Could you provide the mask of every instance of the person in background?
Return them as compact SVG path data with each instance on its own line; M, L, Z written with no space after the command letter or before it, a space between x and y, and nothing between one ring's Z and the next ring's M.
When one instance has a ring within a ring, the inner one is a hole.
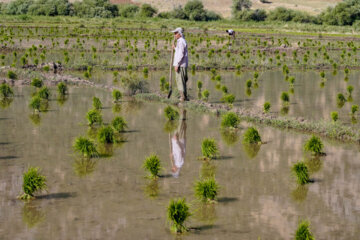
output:
M187 87L186 87L188 79L187 71L188 67L188 48L187 43L184 37L183 29L179 27L172 31L176 40L176 46L174 45L172 46L175 51L173 65L175 69L177 87L180 93L180 100L181 102L186 101L188 101L187 91Z
M234 40L235 38L235 31L231 29L225 31L229 34L228 35L233 37Z

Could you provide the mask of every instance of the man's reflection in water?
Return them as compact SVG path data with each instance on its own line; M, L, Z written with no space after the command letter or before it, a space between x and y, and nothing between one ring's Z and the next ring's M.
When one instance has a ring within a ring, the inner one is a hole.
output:
M180 116L179 123L178 127L171 137L170 142L170 156L172 168L172 173L173 177L177 178L179 176L180 170L184 163L185 158L186 142L186 110L184 109L180 109Z

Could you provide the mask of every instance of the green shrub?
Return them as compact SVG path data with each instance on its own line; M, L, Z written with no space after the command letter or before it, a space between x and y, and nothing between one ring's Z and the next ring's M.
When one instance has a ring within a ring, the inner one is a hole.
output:
M131 4L127 4L123 6L119 9L119 15L126 18L134 17L139 11L139 7L137 5Z
M185 199L176 199L178 200L171 199L167 211L167 213L169 221L171 221L172 225L172 230L175 232L179 233L187 231L187 229L184 224L186 220L191 214L189 210L189 208L185 201Z
M101 143L114 143L115 141L115 137L113 128L110 126L105 126L107 127L102 127L99 129L97 137L98 137L98 141Z
M4 83L3 82L0 86L0 94L1 98L8 98L13 96L14 94L13 90L8 84Z
M67 94L68 90L68 89L66 84L62 82L60 82L57 86L58 93L62 96L65 96Z
M88 121L88 125L91 126L95 124L101 124L102 122L102 117L101 113L97 110L95 109L91 109L93 110L88 111L86 117Z
M33 78L31 82L31 86L33 86L37 88L41 88L43 85L43 81L42 80L37 78Z
M295 176L296 176L297 180L297 182L301 185L302 185L306 184L310 182L308 169L305 163L303 162L298 162L292 166L292 171Z
M113 98L114 102L118 102L120 101L122 97L122 93L118 90L114 89L112 93Z
M7 77L10 79L14 80L17 79L17 74L14 72L10 70L7 72Z
M265 102L263 106L264 112L267 113L270 111L271 106L270 102Z
M164 110L165 115L167 119L171 121L174 120L178 119L179 117L179 112L170 106L167 106Z
M244 21L257 21L257 22L261 21L265 21L267 14L265 10L261 9L252 10L248 9L249 10L240 11L236 14L235 18Z
M214 139L205 138L202 142L201 148L203 156L204 157L209 159L213 159L217 157L218 153L218 148L216 143Z
M240 123L240 119L238 115L236 113L232 112L225 113L222 117L221 127L226 128L237 128L239 123Z
M308 221L301 221L299 224L295 234L295 240L315 240L315 238L311 232L309 228L310 224Z
M96 97L93 97L93 107L97 110L103 109L102 108L102 104L100 99Z
M154 16L157 12L157 9L156 9L149 4L142 4L139 12L139 16L144 17L150 17L150 18Z
M208 201L214 201L217 195L219 190L219 186L215 179L213 178L207 178L209 179L198 180L195 185L195 194L197 198L205 202Z
M37 95L42 99L49 100L50 95L50 91L48 87L44 86L38 91Z
M38 191L40 191L46 189L46 177L42 175L41 174L39 168L33 167L29 167L27 171L23 175L23 188L24 194L19 198L22 199L27 200L33 198L34 198L34 193Z
M252 2L249 0L233 0L232 9L232 14L235 19L237 15L237 14L242 11L248 9L250 9L252 5Z
M317 155L322 154L323 146L323 144L321 140L317 137L313 135L305 144L304 147L305 151L310 152L313 154Z
M156 155L151 155L145 159L143 166L144 169L150 172L152 178L156 178L158 175L161 169L161 166L159 157Z
M338 119L338 112L334 111L332 112L331 113L331 119L334 121L332 122L336 122Z
M244 134L243 138L243 142L247 144L260 144L261 142L261 138L256 128L252 127L249 127Z
M94 143L90 140L84 137L77 137L73 145L74 149L74 150L82 154L84 157L89 158L98 156L98 151L97 151Z
M127 129L127 124L125 120L121 117L115 117L112 121L112 123L111 123L113 127L116 131L120 133L120 132L124 132L125 130L126 127Z

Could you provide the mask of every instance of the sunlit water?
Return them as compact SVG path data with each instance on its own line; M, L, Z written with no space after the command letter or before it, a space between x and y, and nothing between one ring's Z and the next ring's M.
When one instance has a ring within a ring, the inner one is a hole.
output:
M34 121L29 118L32 112L28 107L31 91L29 87L15 88L16 97L7 109L0 109L0 239L173 239L177 237L170 233L166 217L166 209L170 198L184 197L191 206L192 216L186 225L194 229L180 238L187 239L272 239L292 239L300 219L309 219L316 239L358 239L360 232L360 186L359 181L360 160L359 147L324 141L327 156L311 160L304 156L303 145L309 136L265 127L257 127L265 143L257 149L250 149L242 144L242 135L248 124L242 123L236 138L224 138L220 130L220 120L214 116L188 111L186 123L186 153L184 163L177 178L172 177L169 141L175 134L164 131L166 123L163 111L166 106L162 104L122 101L120 113L114 112L110 93L98 89L71 87L68 99L61 107L57 102L54 90L48 113L40 113L41 120ZM123 134L124 143L114 146L112 157L95 159L86 163L73 152L72 145L75 138L89 133L85 117L87 111L91 108L93 95L99 97L103 103L104 122L109 123L114 116L122 115L128 122L128 132ZM48 191L38 194L39 198L28 203L15 199L22 191L22 173L30 166L39 166L47 177ZM214 174L221 187L218 197L218 203L208 206L203 206L195 200L193 189L194 183L201 174ZM207 165L197 158L201 155L200 142L206 137L215 137L220 149L220 158ZM304 187L298 187L290 171L292 164L303 159L309 163L313 182ZM152 153L158 154L163 166L162 177L155 182L148 180L142 166L144 159ZM255 90L267 93L266 87ZM262 85L271 84L262 79Z

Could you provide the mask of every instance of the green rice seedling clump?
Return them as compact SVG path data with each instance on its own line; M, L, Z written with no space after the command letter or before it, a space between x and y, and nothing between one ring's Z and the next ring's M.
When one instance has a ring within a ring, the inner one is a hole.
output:
M202 95L203 99L207 101L209 97L210 93L206 88L202 93Z
M352 105L351 110L351 114L353 114L353 115L358 111L359 107L358 105Z
M309 227L310 225L311 224L307 221L301 221L299 224L295 234L295 240L315 240L315 238L311 232Z
M250 79L249 78L246 82L246 86L247 88L251 88L252 84L252 80Z
M285 102L285 104L289 102L290 100L289 94L286 92L282 92L281 96L281 100L282 100L284 104Z
M13 90L8 84L4 83L3 82L0 86L0 94L1 98L5 98L12 97L14 94Z
M164 110L165 115L167 119L171 121L174 120L178 119L179 117L179 112L170 106L167 106Z
M44 86L38 91L37 95L42 99L49 100L50 95L50 91L48 87Z
M7 76L8 78L13 80L17 79L17 74L14 72L10 70L10 71L7 72Z
M297 182L301 185L302 185L306 184L310 182L309 176L309 172L307 167L305 163L303 162L297 162L299 163L295 163L292 167L292 171L296 178L297 178Z
M98 110L100 110L102 108L102 104L100 99L96 97L93 97L93 107Z
M338 119L338 112L334 111L332 112L331 113L331 119L334 121L332 122L336 122Z
M236 113L232 112L225 113L222 117L221 127L226 128L237 128L239 123L240 123L240 119L238 115Z
M101 124L102 122L102 117L101 113L97 110L95 109L91 109L93 110L88 111L86 117L88 121L88 125L91 126L93 126L95 124Z
M177 233L187 232L187 229L184 224L187 219L187 218L191 216L188 205L186 204L185 199L171 199L167 211L168 218L172 225L172 230Z
M235 100L235 96L232 94L227 94L222 97L224 98L222 98L225 103L232 105Z
M202 143L201 147L202 153L205 158L212 159L216 158L218 154L218 148L216 143L214 139L206 138L202 141Z
M124 132L127 127L127 123L126 122L123 118L124 117L115 117L112 121L112 123L111 123L113 127L116 131L120 133L120 132Z
M263 106L264 112L267 113L270 111L271 106L270 102L265 102Z
M203 84L203 82L199 80L197 82L197 87L199 91L201 91Z
M114 102L118 102L120 101L122 97L122 93L118 90L114 89L116 90L113 90L112 94Z
M43 86L43 82L42 80L37 78L33 78L31 82L31 86L38 88L44 87Z
M46 177L42 175L41 174L39 168L35 167L29 167L29 169L23 175L23 188L24 194L19 197L20 199L27 200L33 198L34 198L34 193L38 191L40 191L46 189Z
M68 90L67 85L65 83L61 82L57 85L57 89L58 93L62 96L65 96L67 94Z
M152 178L157 178L158 175L161 169L161 165L159 157L156 155L151 155L145 159L143 166L144 169L150 172Z
M114 131L112 127L111 126L107 126L99 129L98 134L98 141L101 143L114 143L115 141Z
M31 98L30 102L29 107L35 110L36 111L40 111L41 103L41 98L39 96L35 96Z
M253 127L249 127L244 134L243 138L243 142L247 144L260 144L261 142L261 137L257 129Z
M202 201L206 202L207 201L215 201L217 195L219 190L219 186L215 179L213 178L207 178L209 179L198 180L195 185L195 193L196 197Z
M305 151L310 152L313 154L317 155L322 154L323 146L323 144L319 137L317 137L313 135L305 144L304 147Z
M77 137L73 145L74 149L74 150L80 153L85 157L89 158L93 157L98 156L98 152L94 143L90 140L84 137Z

